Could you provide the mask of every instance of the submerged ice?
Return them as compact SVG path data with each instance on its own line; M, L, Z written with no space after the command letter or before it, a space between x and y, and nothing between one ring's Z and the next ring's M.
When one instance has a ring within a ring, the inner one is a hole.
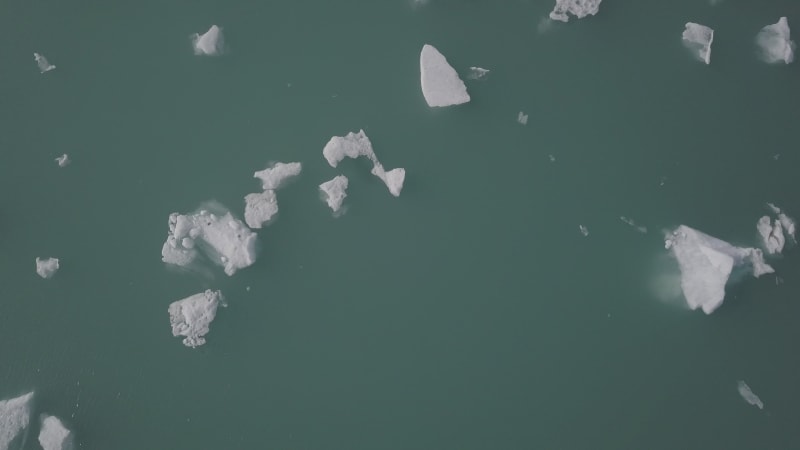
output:
M761 250L753 248L740 248L686 226L681 225L665 238L665 248L670 249L678 263L681 276L681 289L689 307L693 310L699 308L709 315L722 304L725 293L725 286L734 268L743 267L751 271L755 277L774 272L771 266L765 264Z
M55 159L56 164L57 163L59 167L64 167L68 165L71 162L68 155L66 153L61 156L56 158Z
M15 441L22 431L28 427L30 419L30 412L33 395L33 391L21 396L11 399L0 401L0 450L8 450L11 443Z
M690 22L685 24L685 29L682 35L684 45L694 53L701 60L710 65L711 46L713 42L714 32L710 27Z
M362 129L357 133L350 132L345 136L335 136L330 139L323 149L323 155L331 167L336 168L341 161L346 158L356 159L362 156L367 158L374 164L371 173L381 179L387 187L392 195L396 197L400 195L404 183L405 171L402 167L386 171L375 155L373 148L369 139Z
M459 78L458 74L441 53L433 46L425 43L420 54L420 63L421 85L424 98L430 107L441 107L462 104L470 101L470 97L463 81Z
M205 291L174 302L168 308L173 336L184 336L183 344L192 348L202 345L206 342L204 336L210 332L210 323L214 320L219 305L226 306L220 291Z
M468 79L477 80L481 80L486 79L490 71L490 70L479 67L473 66L469 68L469 72L467 76Z
M759 409L763 409L764 405L760 398L752 391L745 381L741 380L738 383L737 388L740 395L748 404L758 407Z
M45 56L38 53L34 53L34 58L41 73L44 73L52 70L56 68L56 66L49 63Z
M348 186L348 181L347 177L343 175L339 175L334 178L319 185L319 189L323 196L323 199L328 205L334 213L340 212L343 202L347 195L346 190Z
M38 439L43 450L71 450L74 448L72 434L63 424L61 420L54 416L43 416Z
M221 28L216 25L212 25L207 32L201 35L197 33L191 35L191 39L195 54L213 56L221 54L223 50L224 41Z
M550 14L550 19L565 22L569 20L568 14L571 14L579 19L586 17L588 15L596 15L599 10L599 6L602 0L557 0L554 8Z
M42 258L36 257L36 271L39 276L46 279L50 278L58 271L59 267L59 259L50 257L51 258Z
M782 62L788 64L793 61L795 45L790 39L790 29L786 17L781 17L777 23L766 26L760 30L756 37L756 43L760 50L761 56L764 61L770 63Z

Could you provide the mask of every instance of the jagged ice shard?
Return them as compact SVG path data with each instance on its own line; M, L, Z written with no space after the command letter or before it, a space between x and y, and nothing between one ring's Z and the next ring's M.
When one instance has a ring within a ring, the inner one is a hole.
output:
M433 46L425 44L422 49L420 57L421 86L424 98L430 107L441 107L462 104L470 101L470 97L464 84L453 67L449 64L444 56Z
M42 258L36 257L36 271L39 276L46 279L51 278L59 269L59 258Z
M371 173L381 179L387 187L392 195L396 197L400 195L404 183L405 171L402 167L386 171L377 158L375 154L370 141L362 129L357 133L350 132L345 136L335 136L330 139L323 149L323 155L328 162L330 166L336 168L341 161L345 158L350 158L355 159L362 156L366 157L374 164Z
M266 190L274 190L279 188L287 179L298 175L301 173L302 167L301 163L297 162L285 163L279 162L266 169L254 173L254 178L259 178L262 182L262 188Z
M263 225L271 220L274 215L278 213L279 208L275 191L289 178L299 175L302 169L301 163L297 162L285 163L279 162L268 168L254 173L254 177L262 180L263 193L252 193L245 196L245 221L249 227L256 229L262 228Z
M33 396L33 391L21 396L11 399L0 401L0 450L8 450L10 445L18 436L29 425L31 404Z
M43 450L72 450L74 446L72 434L56 416L43 416L38 439Z
M202 345L206 342L204 337L210 330L210 323L214 320L219 305L226 306L224 299L220 291L207 290L202 292L172 303L168 309L173 336L185 336L183 344L192 348Z
M681 225L665 238L665 248L670 249L678 263L681 276L681 288L688 305L693 310L699 308L709 315L722 304L725 293L725 286L735 267L745 267L751 271L755 277L774 272L773 268L765 263L761 250L753 248L740 248L686 226Z
M782 252L786 243L786 234L794 243L795 239L795 222L785 214L779 208L768 202L768 206L778 218L772 219L768 216L761 217L757 223L757 230L761 238L762 243L768 254L778 254Z
M557 0L554 8L549 16L552 20L556 20L564 22L568 22L569 18L568 13L573 15L579 19L586 17L588 15L594 15L598 13L600 4L602 0Z
M223 51L224 41L221 28L216 25L212 25L208 31L201 35L197 33L191 35L191 39L195 54L213 56L221 54Z
M714 32L712 29L706 26L690 22L685 24L685 29L682 35L684 45L694 53L701 60L710 65L711 46L713 42Z
M343 175L339 175L332 179L319 185L319 189L323 195L323 199L328 205L334 213L340 212L343 202L347 195L346 190L348 186L348 181L347 177Z
M761 56L764 61L770 63L784 62L786 65L793 61L795 45L790 39L790 29L786 17L781 17L777 23L766 26L760 30L756 37L756 43L760 49Z

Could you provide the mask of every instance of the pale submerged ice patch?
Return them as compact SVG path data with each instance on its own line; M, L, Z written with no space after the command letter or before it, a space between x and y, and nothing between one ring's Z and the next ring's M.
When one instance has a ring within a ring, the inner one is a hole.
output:
M583 225L579 225L579 229L581 234L585 237L586 237L589 235L589 231L587 227Z
M647 233L647 228L643 226L638 225L634 220L625 216L620 216L620 219L622 222L627 224L633 228L637 231L641 233Z
M711 46L713 42L714 32L710 27L690 22L685 24L685 29L682 35L684 45L690 50L701 60L710 65Z
M430 107L441 107L461 104L469 102L470 98L465 85L455 70L435 47L425 43L422 49L420 57L421 86L424 98Z
M781 62L788 64L792 62L794 57L795 43L790 40L790 29L786 17L781 17L777 23L766 26L760 30L756 37L756 43L760 50L761 56L764 61L768 63L776 63Z
M56 164L57 163L59 167L64 167L68 165L71 161L66 153L61 156L56 158L55 159Z
M59 267L59 259L50 257L51 258L42 258L36 257L36 271L39 276L46 279L50 278L58 271Z
M210 324L214 319L219 306L227 306L220 291L207 290L172 303L168 309L173 336L185 336L183 344L192 348L202 345L206 342L204 336L210 332Z
M43 416L40 429L40 433L38 439L43 450L72 450L74 446L72 433L64 425L61 420L54 416Z
M490 72L490 70L479 67L473 66L469 68L469 72L466 78L473 80L483 80L487 78Z
M28 427L30 420L30 412L33 395L33 391L21 396L11 399L0 401L0 450L8 450L10 445L20 434L24 430Z
M38 53L34 53L34 58L41 73L44 73L55 69L57 67L49 63L45 56Z
M758 407L759 409L763 409L764 405L760 398L752 391L745 381L739 379L737 386L738 391L741 397L749 404Z
M519 123L523 125L526 125L528 121L528 115L523 113L521 110L518 114L517 121Z
M197 33L191 35L191 39L195 54L213 56L222 54L224 45L224 41L221 28L216 25L212 25L207 32L201 35Z
M344 175L340 175L319 185L319 189L322 194L323 201L325 201L334 213L338 213L341 209L343 202L347 195L346 190L348 186L348 179Z
M589 15L596 15L599 10L599 6L602 0L557 0L554 8L550 14L550 19L565 22L569 20L568 14L572 14L579 19L583 18Z
M345 158L350 158L355 159L362 156L366 157L374 164L371 173L381 179L387 187L392 195L396 197L400 195L404 183L405 171L402 167L386 171L377 158L370 141L362 129L357 133L350 132L345 136L335 136L330 139L323 149L323 155L331 167L337 167L339 163Z

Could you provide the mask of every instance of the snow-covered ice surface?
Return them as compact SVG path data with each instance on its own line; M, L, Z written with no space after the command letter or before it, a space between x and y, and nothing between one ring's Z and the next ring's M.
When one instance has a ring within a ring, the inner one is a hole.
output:
M204 209L192 214L186 214L173 213L168 217L169 231L167 239L162 247L162 260L167 263L186 267L195 262L201 251L212 261L223 266L226 274L232 275L238 270L252 265L256 258L257 235L229 212L217 214Z
M30 414L33 392L30 392L21 396L11 399L0 401L0 450L8 450L10 445L20 434L24 430L28 427L30 420Z
M774 272L771 266L765 264L761 250L753 248L740 248L686 226L682 225L665 237L665 248L670 249L678 263L681 276L680 282L682 291L687 303L692 310L700 308L709 315L723 303L725 292L725 286L735 267L744 267L752 271L755 277Z
M328 205L334 213L338 213L341 209L343 202L347 195L346 190L348 186L348 179L344 175L340 175L319 185L320 192L322 193L322 198Z
M519 123L523 125L526 125L528 121L528 115L523 113L521 110L518 114L517 121Z
M43 450L73 450L74 444L72 434L63 424L60 419L54 416L43 416L38 439Z
M745 381L739 379L738 383L737 388L740 395L748 404L758 407L759 409L763 409L764 405L760 398L752 391Z
M685 24L685 29L682 35L684 45L690 50L701 60L710 65L711 47L713 42L714 32L710 27L690 22Z
M425 43L420 54L421 86L424 98L430 107L443 107L461 104L469 102L470 98L465 85L455 70L435 47Z
M294 162L286 163L278 162L268 168L254 173L254 178L259 178L262 182L262 189L267 190L273 190L277 189L288 179L292 177L297 176L302 172L302 164L299 162Z
M246 224L251 228L256 229L262 228L264 224L268 223L278 212L278 207L277 198L274 190L266 190L260 193L252 193L245 196L245 209L244 216Z
M554 8L549 15L552 20L556 20L564 22L568 22L569 19L568 14L572 15L579 19L583 18L589 15L596 15L599 10L599 6L602 0L557 0Z
M392 195L396 197L400 195L404 183L405 171L402 167L386 171L375 155L371 142L362 129L357 133L350 132L345 136L335 136L330 139L323 149L323 155L331 167L336 168L341 161L345 158L350 158L355 159L362 156L366 157L374 164L371 173L381 179L387 187Z
M490 72L490 70L479 67L473 66L469 68L469 72L466 78L473 80L483 80L487 78Z
M36 257L36 271L39 276L46 279L50 278L58 271L59 267L59 259L50 257L51 258L42 258Z
M776 63L781 62L788 64L792 62L794 57L795 44L790 38L790 29L786 17L781 17L777 23L766 26L760 30L756 37L756 43L759 48L762 59L766 62L771 63Z
M204 55L213 56L222 54L224 46L224 41L222 31L222 29L216 25L212 25L206 33L202 34L195 33L190 36L194 50L195 55Z
M64 167L68 165L71 161L66 153L61 156L56 158L55 159L56 164L57 163L59 167Z
M196 347L202 345L206 342L204 336L209 333L211 323L214 319L219 306L227 306L220 291L205 291L174 302L168 307L173 336L185 336L183 344L189 347Z
M34 59L41 73L44 73L55 69L57 67L49 63L45 56L38 53L34 53Z

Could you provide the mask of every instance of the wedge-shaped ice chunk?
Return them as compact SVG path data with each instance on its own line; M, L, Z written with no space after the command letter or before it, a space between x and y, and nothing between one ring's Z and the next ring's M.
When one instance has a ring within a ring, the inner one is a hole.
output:
M38 53L34 53L34 58L41 73L44 73L55 69L57 67L49 63L45 56Z
M245 196L245 211L244 215L246 224L251 228L256 229L260 229L265 224L269 222L278 212L278 207L277 198L274 190L266 190L261 193L252 193Z
M319 185L319 188L323 196L323 199L328 205L334 213L340 212L343 202L347 195L346 190L348 186L348 179L343 175L339 175L332 179Z
M254 178L259 178L262 182L262 188L266 190L273 190L278 189L287 179L301 174L302 166L300 162L295 162L285 163L279 162L266 169L254 173Z
M190 266L200 254L198 248L202 250L209 259L223 266L226 274L232 275L238 270L252 265L256 258L256 250L257 236L239 220L235 218L228 212L218 215L202 209L197 213L186 215L172 213L169 217L169 230L168 237L162 248L162 258L164 262L181 266Z
M224 42L222 31L222 29L216 25L212 25L207 32L202 35L197 33L191 35L191 39L195 54L213 56L221 54L223 52Z
M760 50L761 56L763 60L769 63L774 63L781 62L788 64L793 61L795 46L794 42L790 40L790 29L786 17L781 17L777 23L766 26L760 30L756 37L756 43Z
M50 278L58 271L59 267L59 259L50 257L51 258L42 258L36 257L36 271L39 276L46 279Z
M701 308L706 314L710 314L723 303L725 292L725 286L734 268L742 266L750 269L755 277L775 271L764 260L761 250L753 248L740 248L686 226L682 225L666 237L665 246L671 250L678 263L681 276L681 288L688 305L692 309Z
M758 407L759 409L763 409L764 405L760 398L752 391L745 381L741 380L738 383L737 388L740 395L748 404Z
M387 187L392 195L396 197L400 195L404 183L405 171L402 167L386 171L376 156L370 141L362 129L357 133L350 132L345 136L335 136L330 139L323 149L323 155L330 165L335 168L345 158L351 158L355 159L362 156L366 157L374 164L371 173L381 179Z
M30 414L33 392L30 392L21 396L11 399L0 401L0 450L8 450L12 442L15 442L21 432L28 427L30 420Z
M550 19L565 22L569 21L568 13L573 15L579 19L583 18L589 15L596 15L599 10L599 6L602 0L557 0L554 8L550 15Z
M711 46L713 42L714 32L710 27L690 22L685 24L685 29L682 35L684 45L690 50L701 60L710 65Z
M405 176L405 170L402 168L396 168L387 172L379 162L375 162L371 173L381 179L387 187L392 195L396 197L399 197L403 187Z
M43 416L41 422L40 433L38 439L43 450L73 450L74 444L72 433L63 424L60 419L54 416Z
M444 56L433 46L425 44L422 49L420 56L421 85L424 98L430 107L441 107L462 104L470 101L470 97L464 84L453 67L449 64Z
M186 336L182 343L189 347L196 347L202 345L206 342L204 336L210 332L210 323L214 320L219 305L226 306L224 299L220 291L207 290L202 292L172 303L168 309L173 336Z

